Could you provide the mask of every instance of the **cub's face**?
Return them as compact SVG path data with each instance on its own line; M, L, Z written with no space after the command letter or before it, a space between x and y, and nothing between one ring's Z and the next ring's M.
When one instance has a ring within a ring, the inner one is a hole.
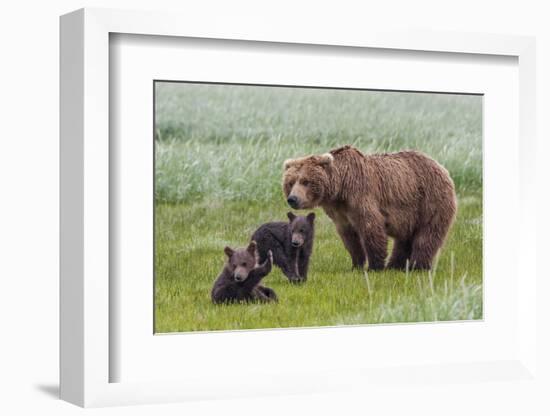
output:
M309 213L306 217L302 216L297 216L291 212L288 212L287 217L288 215L290 229L291 233L291 242L292 246L297 248L303 246L307 241L311 241L313 238L315 213Z
M232 278L236 281L239 282L246 280L250 272L256 267L257 263L256 243L252 241L247 248L233 249L229 247L225 247L224 251L227 257L228 257L226 267L231 273Z
M320 156L313 156L285 161L284 165L283 182L283 191L289 205L292 209L310 209L319 205L326 196L328 189L329 179L327 169L332 162L333 158L331 154L325 154Z

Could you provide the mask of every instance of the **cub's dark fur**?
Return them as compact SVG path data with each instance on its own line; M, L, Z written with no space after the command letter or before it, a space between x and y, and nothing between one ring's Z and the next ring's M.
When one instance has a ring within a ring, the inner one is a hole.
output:
M290 222L272 222L264 224L257 229L252 236L252 240L256 241L260 262L265 261L268 251L272 251L274 264L278 266L291 282L305 282L307 278L309 260L312 252L314 235L314 225L315 213L311 213L306 216L297 216L290 211L287 215Z
M263 286L258 283L272 270L273 256L271 252L267 253L266 258L261 265L257 266L257 259L256 244L253 240L247 248L233 249L229 247L225 247L224 251L228 258L226 263L222 272L215 282L211 293L212 303L225 303L259 301L264 302L277 301L276 293L272 289Z

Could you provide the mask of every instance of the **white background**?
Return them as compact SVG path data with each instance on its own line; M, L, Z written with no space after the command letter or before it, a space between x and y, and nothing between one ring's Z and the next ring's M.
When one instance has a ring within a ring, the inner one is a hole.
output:
M545 155L550 152L548 116L550 112L550 36L545 1L479 1L463 0L459 2L417 0L362 2L335 1L330 3L297 1L246 2L174 1L71 1L53 0L48 2L24 1L3 4L0 13L0 70L2 85L0 97L2 128L0 158L0 172L2 195L0 218L0 256L2 340L0 344L0 412L6 414L26 414L33 412L44 414L73 414L83 410L57 400L58 350L58 15L80 7L87 6L174 10L193 13L207 25L210 13L231 17L246 14L252 19L270 19L281 22L281 26L294 25L307 29L309 25L320 25L330 31L337 31L339 26L381 25L448 30L537 35L538 73L539 185L541 189L540 214L539 246L541 254L548 253L549 245L541 236L549 234L549 168ZM439 414L549 414L548 402L542 392L503 383L479 386L458 383L435 386L428 391L424 388L389 386L375 397L366 392L360 396L344 392L311 396L271 398L93 410L101 414L246 414L314 413L319 414ZM538 334L544 341L539 360L548 375L549 330ZM548 329L549 307L541 302L539 307ZM538 288L539 293L550 293L550 283L544 282ZM548 254L539 256L541 268Z

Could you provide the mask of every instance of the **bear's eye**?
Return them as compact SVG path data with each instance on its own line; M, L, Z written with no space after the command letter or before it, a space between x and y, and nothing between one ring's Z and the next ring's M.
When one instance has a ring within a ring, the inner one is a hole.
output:
M246 267L247 265L246 261L245 263L244 261L241 265L241 266Z
M305 180L303 180L302 183L303 186L307 186L309 185L309 181Z

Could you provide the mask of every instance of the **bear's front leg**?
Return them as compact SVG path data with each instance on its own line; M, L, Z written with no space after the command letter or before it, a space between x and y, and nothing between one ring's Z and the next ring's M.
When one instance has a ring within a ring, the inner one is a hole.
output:
M297 261L298 274L303 281L307 280L308 269L309 265L309 256L307 255L302 251L300 251L300 254Z
M346 214L346 210L340 206L324 206L324 210L334 223L337 231L346 249L350 255L352 260L352 268L363 269L366 261L365 249L361 240L361 238L350 222Z
M272 268L273 260L273 255L270 249L267 254L267 258L264 263L252 270L247 277L242 285L243 289L251 293L255 287L259 284L262 279L271 272Z
M363 269L366 261L365 249L358 234L350 224L336 223L336 227L337 231L343 242L346 249L350 255L352 260L352 268Z
M387 245L388 237L385 230L383 216L375 211L371 211L367 212L363 211L353 218L353 224L357 233L361 238L364 247L366 251L366 255L368 262L368 270L382 270L385 266L385 261L387 254Z

